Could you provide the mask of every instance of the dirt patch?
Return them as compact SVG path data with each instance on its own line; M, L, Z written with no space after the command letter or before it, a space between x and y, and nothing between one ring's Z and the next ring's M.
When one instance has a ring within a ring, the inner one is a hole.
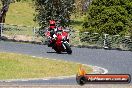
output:
M36 37L25 35L9 35L11 36L7 35L3 35L1 38L2 40L6 40L20 42L30 42L28 43L32 42L41 43L42 42L42 38L41 37L37 37L36 35Z

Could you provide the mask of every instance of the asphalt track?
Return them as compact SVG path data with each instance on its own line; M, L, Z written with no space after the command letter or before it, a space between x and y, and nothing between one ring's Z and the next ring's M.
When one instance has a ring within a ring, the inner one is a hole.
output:
M10 52L17 53L26 54L39 57L53 58L61 60L72 61L81 63L85 64L99 66L108 69L109 72L107 73L118 74L128 74L132 75L132 52L130 51L124 51L112 50L96 49L82 48L78 48L72 47L73 53L72 55L69 55L65 53L61 54L56 54L53 49L46 47L48 46L43 45L29 44L20 43L10 42L0 41L0 52ZM26 84L43 84L50 85L48 84L57 85L55 84L64 85L76 85L76 82L75 77L70 77L72 78L55 79L45 80L38 80L20 81L16 81L10 82L8 83ZM7 82L3 82L1 83L5 83Z

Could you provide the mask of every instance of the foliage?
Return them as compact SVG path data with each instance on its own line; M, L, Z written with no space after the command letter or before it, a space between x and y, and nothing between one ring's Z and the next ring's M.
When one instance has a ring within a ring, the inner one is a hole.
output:
M113 35L114 34L130 34L132 29L132 1L130 0L93 0L92 4L91 4L89 9L87 13L87 17L84 19L88 19L84 22L83 26L86 31L92 32L105 33Z
M3 6L8 3L6 2L9 2L9 0L1 0L2 6Z
M1 0L2 5L0 5L2 7L0 11L0 23L4 23L5 22L6 14L8 10L10 2L10 0ZM0 34L0 36L1 36L1 35Z
M36 9L37 15L36 13L35 21L38 21L40 26L43 27L47 26L49 22L49 20L53 19L56 20L61 19L62 23L61 21L61 25L65 26L64 25L68 26L67 25L69 24L70 16L74 9L74 0L34 0L34 2Z
M75 9L76 7L75 11L77 15L82 15L83 11L82 8L85 0L75 0Z

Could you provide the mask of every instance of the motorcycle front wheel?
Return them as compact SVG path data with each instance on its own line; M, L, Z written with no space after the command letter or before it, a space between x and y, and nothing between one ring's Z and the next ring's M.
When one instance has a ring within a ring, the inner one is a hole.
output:
M66 48L66 52L69 54L72 54L72 51L70 46L66 41L64 44Z

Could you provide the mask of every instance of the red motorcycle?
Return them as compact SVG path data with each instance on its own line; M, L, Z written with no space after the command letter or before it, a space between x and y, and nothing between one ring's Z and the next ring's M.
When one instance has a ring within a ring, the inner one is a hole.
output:
M61 28L60 29L59 27L57 32L53 34L53 37L51 37L51 31L47 31L45 34L47 37L49 41L49 47L53 47L51 48L54 49L57 53L66 52L69 54L72 54L72 52L71 48L69 44L69 36L68 32L63 31Z

